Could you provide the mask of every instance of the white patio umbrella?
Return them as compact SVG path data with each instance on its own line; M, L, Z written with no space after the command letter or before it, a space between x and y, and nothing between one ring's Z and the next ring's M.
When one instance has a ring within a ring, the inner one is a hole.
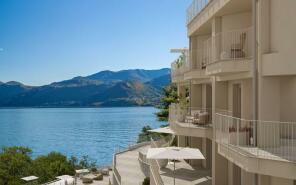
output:
M186 147L187 148L179 147L166 147L162 148L152 148L148 149L147 158L148 159L169 159L173 160L190 159L205 159L205 158L199 149L194 148L190 148ZM175 160L174 162L174 185L175 185Z

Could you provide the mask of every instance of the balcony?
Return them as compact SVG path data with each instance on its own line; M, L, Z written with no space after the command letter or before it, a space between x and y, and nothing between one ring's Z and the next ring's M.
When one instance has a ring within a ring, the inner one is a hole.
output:
M172 104L170 105L169 114L169 121L171 129L177 134L175 135L180 135L196 137L203 137L207 138L212 139L212 122L211 109L202 108L194 107L181 106L178 104Z
M244 168L248 171L287 178L291 178L295 175L296 165L296 123L292 122L263 121L257 120L249 120L233 117L229 115L217 113L215 116L215 139L218 144L218 152L229 160L233 161Z
M184 73L190 70L189 56L188 52L184 52L186 53L182 53L182 55L171 64L171 74L172 82L176 83L184 81Z
M212 54L212 39L210 38L203 43L203 47L195 49L191 49L190 52L190 70L184 75L184 79L205 79L210 77L206 75L206 65L210 62Z
M205 54L207 59L206 68L206 75L213 75L231 73L248 72L250 71L252 55L252 27L248 28L230 31L224 32L219 33L212 37L212 39L205 41L204 45L206 52Z

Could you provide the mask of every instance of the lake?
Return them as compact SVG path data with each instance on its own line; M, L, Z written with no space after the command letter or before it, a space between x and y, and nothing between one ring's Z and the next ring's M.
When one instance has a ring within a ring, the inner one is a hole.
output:
M165 123L157 121L154 114L158 110L152 107L121 107L119 108L35 108L13 109L0 109L0 146L25 146L30 147L33 151L32 157L54 151L61 152L69 157L73 155L79 158L82 156L87 155L91 158L97 161L97 165L108 165L112 163L112 155L117 147L126 147L131 142L135 142L138 134L143 126L149 125L154 129Z

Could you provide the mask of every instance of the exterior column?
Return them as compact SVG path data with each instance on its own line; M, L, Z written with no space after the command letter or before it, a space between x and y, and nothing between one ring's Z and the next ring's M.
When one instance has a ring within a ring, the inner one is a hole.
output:
M225 109L228 107L227 88L228 87L226 82L218 82L216 81L216 77L212 77L212 105L213 125L213 130L212 151L212 185L228 185L228 163L227 159L218 154L218 145L215 140L215 127L216 123L215 116L216 108L221 109Z

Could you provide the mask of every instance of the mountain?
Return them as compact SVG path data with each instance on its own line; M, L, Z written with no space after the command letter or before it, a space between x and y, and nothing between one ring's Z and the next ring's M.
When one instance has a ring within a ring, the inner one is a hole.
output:
M170 74L166 74L166 75L161 76L151 80L151 81L146 82L146 84L152 86L157 89L161 90L162 87L166 86L171 83L171 76Z
M12 81L5 83L1 82L0 85L0 105L6 103L4 102L11 98L12 98L17 95L25 93L31 90L32 88L33 87L26 86L18 82Z
M18 82L14 82L0 83L0 107L61 107L102 106L145 106L158 104L161 94L161 88L169 84L170 82L170 70L166 68L165 69L153 70L144 70L140 69L130 70L124 70L116 72L110 71L103 71L84 77L75 77L71 79L52 83L48 85L40 86L27 86Z
M146 82L164 75L170 74L170 69L168 68L162 68L164 69L154 70L145 70L141 69L127 70L122 70L117 72L109 71L102 71L85 77L86 79L93 80L112 81L121 80L119 81L126 80L136 80L144 82Z

